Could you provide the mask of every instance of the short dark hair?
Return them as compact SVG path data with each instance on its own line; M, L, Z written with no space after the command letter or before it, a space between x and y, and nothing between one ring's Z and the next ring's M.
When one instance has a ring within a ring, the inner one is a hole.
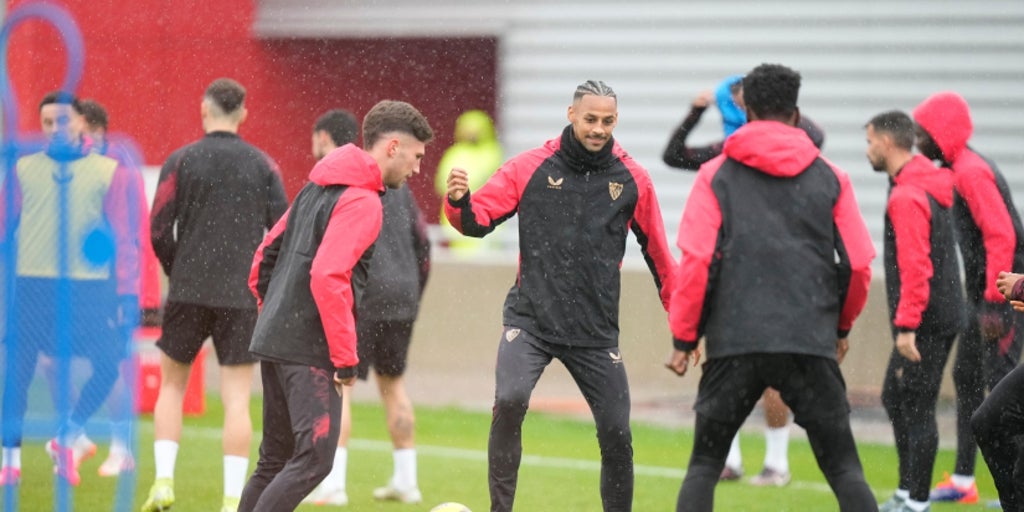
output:
M92 127L98 127L107 130L109 121L106 109L99 103L92 99L85 99L80 102L81 108L81 112L87 124Z
M589 80L577 86L573 96L573 103L586 95L592 95L604 97L610 97L617 100L617 96L612 88L602 81L593 80Z
M761 64L748 73L743 80L743 98L747 110L753 112L759 119L784 119L792 115L797 110L797 103L801 81L801 77L799 73L785 66L777 64Z
M359 125L355 116L347 110L341 109L332 109L319 117L316 121L313 128L314 133L321 131L327 132L335 145L340 146L350 143L354 143L358 137Z
M204 94L204 99L208 100L214 104L225 115L229 115L234 113L243 105L246 95L246 91L244 87L236 81L229 78L220 78L212 82L207 88Z
M912 150L915 140L914 123L910 116L903 112L898 110L892 110L875 115L864 127L871 126L875 131L889 134L892 138L894 143L899 147L906 150Z
M386 133L399 132L408 134L425 143L433 139L433 132L426 119L416 108L406 102L390 100L381 100L366 115L363 122L363 143L365 148L370 148Z
M58 91L53 91L45 95L40 102L39 107L40 112L44 106L51 104L60 104L71 105L74 111L79 114L82 114L82 106L77 97L73 94L65 91L57 90Z
M742 89L743 81L741 76L739 79L729 85L729 90L731 94L738 94Z

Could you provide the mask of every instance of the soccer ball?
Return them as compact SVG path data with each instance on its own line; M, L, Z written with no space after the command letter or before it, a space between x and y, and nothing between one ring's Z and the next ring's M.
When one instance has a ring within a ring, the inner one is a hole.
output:
M471 512L467 506L458 503L452 502L448 502L437 505L436 507L432 508L430 512Z

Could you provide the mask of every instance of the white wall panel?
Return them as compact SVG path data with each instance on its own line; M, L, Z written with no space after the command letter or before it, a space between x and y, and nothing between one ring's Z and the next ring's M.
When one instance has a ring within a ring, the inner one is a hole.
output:
M592 0L587 2L479 0L472 2L281 0L262 0L255 30L264 37L430 36L489 34L500 36L500 134L508 155L528 149L557 134L566 122L564 113L576 84L591 78L606 80L620 96L620 123L615 134L624 147L650 170L659 191L669 235L673 239L693 175L667 168L659 158L669 135L685 114L693 94L716 85L725 75L746 71L762 62L778 62L796 68L804 77L800 108L826 129L825 156L848 170L875 241L880 241L887 180L871 171L864 158L863 124L874 114L894 107L909 110L930 93L950 89L962 93L971 104L976 128L971 145L997 162L1016 193L1018 205L1024 206L1024 1L850 1L790 0L767 2L727 0L677 2ZM697 143L721 136L717 115L710 111L692 139Z

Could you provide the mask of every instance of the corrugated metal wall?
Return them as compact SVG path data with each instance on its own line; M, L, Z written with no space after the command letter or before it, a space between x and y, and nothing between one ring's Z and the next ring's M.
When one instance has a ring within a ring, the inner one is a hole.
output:
M615 135L628 151L650 170L659 191L669 236L673 240L693 175L667 168L659 158L669 135L688 109L690 98L730 74L747 71L761 62L780 62L800 71L804 78L800 107L826 130L825 155L848 171L874 239L880 241L886 182L884 175L873 173L864 158L863 124L876 113L893 108L909 110L930 93L948 89L959 91L971 104L976 128L971 146L997 161L1022 205L1024 200L1024 1L779 1L616 2L599 0L585 2L477 0L473 3L398 1L263 0L255 30L263 36L330 37L372 35L496 34L500 39L500 136L510 156L556 135L566 122L565 112L576 84L591 78L604 80L619 93L620 122ZM718 117L711 111L692 140L710 141L721 136Z

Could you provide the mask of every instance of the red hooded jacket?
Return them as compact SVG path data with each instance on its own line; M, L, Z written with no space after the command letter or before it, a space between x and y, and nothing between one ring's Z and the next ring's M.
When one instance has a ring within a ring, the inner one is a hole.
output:
M897 329L910 331L927 330L933 333L947 333L962 329L963 313L963 297L956 254L951 208L953 204L953 175L948 169L935 167L925 156L915 155L892 180L886 209L884 253L887 296L892 324Z
M248 283L261 309L249 350L260 359L336 370L340 377L354 376L357 362L354 308L365 282L371 247L378 235L382 224L382 205L380 196L384 191L380 168L369 154L350 143L331 152L315 165L310 175L310 182L297 195L290 208L267 235L255 254Z
M995 284L999 271L1011 269L1016 272L1024 271L1024 230L1005 181L996 165L971 149L967 143L972 134L973 127L967 102L955 92L940 92L929 97L914 109L913 118L931 137L941 151L944 165L952 169L956 194L954 216L960 237L959 243L964 262L966 287L969 302L975 304L982 300L999 304L1004 301Z
M725 143L723 154L701 167L686 204L677 242L683 254L671 295L670 323L676 349L693 350L702 334L706 336L706 351L709 358L755 353L793 353L835 358L837 336L845 337L865 304L875 252L846 174L819 155L819 151L800 129L773 121L753 121L738 129Z

